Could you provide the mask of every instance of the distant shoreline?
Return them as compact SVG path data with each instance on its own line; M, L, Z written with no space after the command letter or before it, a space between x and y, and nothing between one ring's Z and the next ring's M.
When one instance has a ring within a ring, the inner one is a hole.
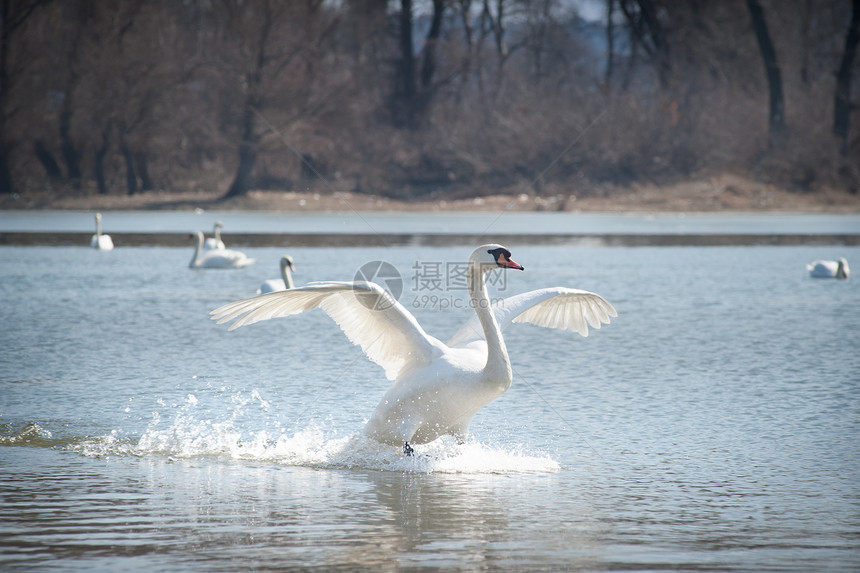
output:
M221 191L196 191L178 192L152 191L130 195L73 194L47 191L25 193L15 196L0 196L0 210L69 210L100 211L123 210L168 211L196 210L289 212L293 213L350 211L417 212L467 212L471 211L653 213L703 212L764 213L860 213L860 195L834 189L823 189L812 192L793 192L730 174L669 185L632 185L624 188L574 189L562 194L546 195L531 193L507 195L478 192L473 197L423 196L408 201L364 193L300 191L252 191L244 196L223 201Z
M627 247L662 246L860 246L860 234L729 234L725 233L711 234L555 234L508 234L494 235L494 240L509 244ZM270 247L431 246L453 246L481 243L486 237L481 235L457 233L306 233L297 234L261 233L230 233L230 245L243 248ZM0 232L0 246L88 246L92 232ZM116 247L160 246L165 247L186 247L190 246L188 233L119 233L111 232Z

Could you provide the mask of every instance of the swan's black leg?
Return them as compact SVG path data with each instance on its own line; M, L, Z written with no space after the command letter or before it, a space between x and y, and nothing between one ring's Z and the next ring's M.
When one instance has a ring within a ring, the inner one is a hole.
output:
M403 451L404 455L409 456L413 456L414 454L414 449L409 445L408 441L404 442Z

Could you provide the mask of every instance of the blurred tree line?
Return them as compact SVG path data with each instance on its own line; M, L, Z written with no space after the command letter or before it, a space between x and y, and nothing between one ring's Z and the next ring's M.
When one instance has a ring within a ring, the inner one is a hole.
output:
M135 193L147 190L222 189L227 197L261 189L369 192L404 198L443 194L454 197L492 193L600 193L640 181L664 183L730 171L809 193L826 185L857 192L860 181L860 140L852 112L856 109L859 0L359 0L0 0L0 193L50 189L71 193ZM575 8L600 8L601 19L583 20Z

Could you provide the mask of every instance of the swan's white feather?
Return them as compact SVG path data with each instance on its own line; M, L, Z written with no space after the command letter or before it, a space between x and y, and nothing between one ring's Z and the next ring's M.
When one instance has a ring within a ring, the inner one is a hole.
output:
M100 250L112 250L114 246L111 236L106 234L103 234L101 228L101 223L102 217L101 213L96 213L94 217L96 225L96 233L91 237L90 246L93 248Z
M257 295L287 290L296 287L293 283L291 275L292 263L292 258L288 255L284 255L281 259L279 264L281 272L281 278L277 279L270 279L263 282L256 292Z
M507 391L513 379L510 361L500 330L513 322L529 322L536 325L571 330L587 336L589 326L597 328L617 313L609 303L595 293L558 287L539 290L507 298L490 307L484 276L490 270L500 266L523 269L510 258L510 251L500 245L488 244L477 248L468 259L469 289L476 315L456 333L448 346L426 334L409 311L377 284L365 282L324 282L231 303L212 311L212 316L220 324L233 321L230 330L263 320L295 314L319 307L332 317L352 342L360 346L370 359L383 367L388 378L394 380L365 426L365 434L383 443L404 445L404 451L410 454L409 443L427 443L444 434L451 434L462 439L466 434L472 418L484 406Z
M850 274L850 269L846 259L841 258L838 260L818 260L808 264L806 267L809 272L811 277L822 278L848 278Z
M209 250L222 250L226 249L225 243L221 240L213 238L207 238L204 243L204 249Z
M95 234L97 235L92 235L90 244L91 248L94 248L100 250L112 250L114 246L111 236L106 234Z
M500 329L504 330L512 322L532 324L538 326L577 332L583 336L588 336L588 327L599 329L602 323L610 323L610 317L616 317L617 313L613 306L601 296L588 291L559 287L552 287L527 292L497 301L492 306L493 313ZM484 334L477 316L473 316L447 341L450 347L464 347L475 341L484 340Z
M241 268L254 263L256 259L250 258L240 251L236 251L225 249L212 249L202 253L197 260L196 268Z
M267 293L282 291L287 290L287 287L283 279L271 279L264 281L258 289L256 294L269 294Z
M413 369L428 364L441 343L426 333L411 313L380 286L369 282L321 282L285 291L271 293L225 305L211 312L212 317L220 324L234 320L229 330L252 324L262 320L293 315L319 307L337 323L352 343L361 347L370 360L382 366L388 379L393 380Z

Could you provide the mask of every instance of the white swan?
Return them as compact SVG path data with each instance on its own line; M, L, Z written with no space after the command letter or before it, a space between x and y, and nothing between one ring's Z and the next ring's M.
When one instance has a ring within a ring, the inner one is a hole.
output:
M111 236L106 234L102 234L101 227L102 216L100 212L95 214L96 232L91 238L90 247L100 250L112 250L114 246Z
M590 292L559 287L536 290L501 300L490 307L484 274L498 267L523 270L522 266L512 260L510 251L497 243L480 246L471 254L467 268L467 284L475 314L446 344L427 334L408 310L377 284L369 282L323 282L231 303L211 311L212 318L220 324L233 320L230 330L263 320L295 314L319 307L332 317L352 342L360 346L369 358L384 368L386 376L395 382L384 395L365 428L365 434L382 443L402 446L407 456L414 452L410 444L427 443L447 433L463 441L473 417L481 408L504 393L512 383L512 369L501 330L512 322L527 322L535 325L574 331L586 336L589 325L597 329L617 314L612 305L598 295Z
M223 249L213 249L205 251L201 253L204 239L204 234L198 230L191 235L196 238L196 246L194 255L189 265L190 268L218 268L222 269L233 268L241 268L249 265L255 262L255 259L247 257L244 253L238 251Z
M292 278L291 271L295 273L295 268L293 264L293 259L288 255L284 255L280 261L281 279L270 279L263 282L257 292L258 295L281 291L295 288Z
M220 231L223 227L223 223L219 221L214 224L213 231L213 238L206 238L204 244L204 250L219 249L227 249L221 237Z
M849 278L850 270L846 259L841 257L838 261L826 260L818 260L806 265L811 277L818 278L830 278L845 279Z

